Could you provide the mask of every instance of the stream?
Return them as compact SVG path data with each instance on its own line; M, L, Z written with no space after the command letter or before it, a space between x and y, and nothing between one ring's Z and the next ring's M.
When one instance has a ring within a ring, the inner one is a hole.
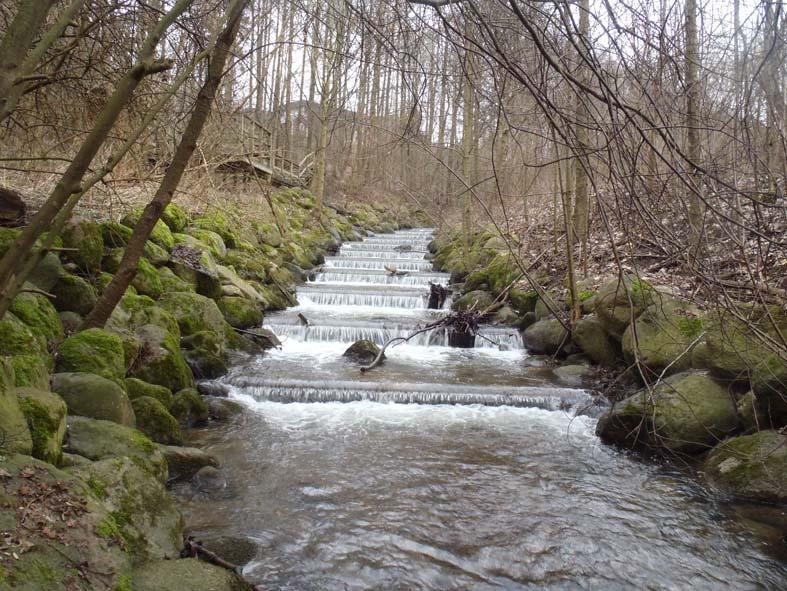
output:
M249 411L224 424L191 432L190 442L220 457L228 488L210 495L194 491L187 483L176 487L190 531L198 537L234 536L254 541L256 552L243 574L268 590L638 589L787 589L787 560L781 540L787 520L781 512L782 530L761 523L760 508L727 504L687 470L645 462L601 444L594 434L597 410L585 390L561 381L542 361L527 354L516 329L484 328L472 349L449 349L444 329L437 329L388 350L385 364L364 374L340 355L355 340L365 338L380 344L446 314L448 310L426 310L429 283L447 283L448 275L434 272L425 256L430 230L407 230L344 244L336 257L328 257L322 271L298 290L300 306L267 316L264 324L279 336L284 346L235 366L222 380ZM391 277L386 266L408 273Z

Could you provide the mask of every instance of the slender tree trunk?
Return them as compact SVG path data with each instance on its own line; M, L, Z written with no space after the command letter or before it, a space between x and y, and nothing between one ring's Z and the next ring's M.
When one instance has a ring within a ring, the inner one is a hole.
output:
M159 21L148 34L138 54L138 61L120 81L99 114L94 125L71 162L43 205L0 261L0 319L4 316L16 294L9 287L24 261L29 255L38 237L49 229L54 219L72 195L81 192L82 179L96 154L105 141L122 110L127 105L140 82L148 75L169 69L172 64L155 60L155 50L161 37L174 20L191 4L191 0L180 0Z
M574 209L573 232L581 248L581 257L583 269L586 265L588 233L589 199L589 181L587 171L585 167L589 167L588 156L589 151L588 138L589 113L586 102L587 98L577 91L576 98L576 114L575 137L579 153L574 160L574 175L575 179L574 192ZM579 0L579 37L578 41L579 51L578 59L579 67L578 78L583 84L588 85L590 80L589 67L583 58L589 45L589 0ZM574 243L574 236L569 242Z
M206 79L197 97L190 118L171 163L153 199L145 208L128 242L118 269L85 320L83 328L103 327L117 304L136 275L139 261L144 251L145 245L156 223L160 218L165 208L171 201L188 163L196 148L197 142L211 111L219 85L225 72L225 65L238 30L243 12L250 0L234 0L228 9L226 24L218 38L210 60Z
M699 163L701 150L699 132L699 88L698 71L699 59L697 17L697 0L686 0L685 15L685 32L686 36L685 61L686 95L687 157L694 163ZM702 177L693 169L690 173L692 187L688 194L689 206L689 218L691 246L691 256L694 260L699 255L703 220L702 202L698 193L701 191Z
M19 2L16 15L7 30L0 44L0 110L5 112L5 104L36 36L46 19L48 14L56 0L29 0L25 2Z

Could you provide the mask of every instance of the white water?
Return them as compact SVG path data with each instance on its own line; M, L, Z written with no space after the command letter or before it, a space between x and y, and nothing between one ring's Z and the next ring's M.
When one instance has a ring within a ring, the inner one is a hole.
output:
M220 457L231 486L223 497L187 497L187 519L197 536L234 535L252 539L260 550L243 572L266 589L301 591L565 589L784 589L787 567L767 554L768 548L732 517L729 510L684 473L640 462L600 444L594 433L595 419L576 413L588 411L589 397L584 391L562 386L544 363L527 355L515 330L485 326L483 333L508 351L477 338L477 349L450 349L444 330L434 330L386 351L386 363L364 374L340 355L354 341L363 337L380 344L393 337L405 335L448 312L425 309L429 281L447 283L447 275L434 273L429 261L392 250L404 243L425 250L429 235L425 230L369 237L361 244L345 245L299 293L300 306L266 318L266 325L282 337L283 347L234 368L224 380L234 397L254 411L238 421L204 432L203 445ZM382 270L386 265L413 272L404 277L388 277ZM297 313L308 317L310 326L301 326Z

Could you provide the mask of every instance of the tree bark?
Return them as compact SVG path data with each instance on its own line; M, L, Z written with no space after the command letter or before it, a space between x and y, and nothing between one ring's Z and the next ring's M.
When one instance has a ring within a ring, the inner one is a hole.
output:
M235 0L229 5L225 26L218 38L211 57L206 78L195 102L190 118L171 163L154 197L144 210L129 240L117 271L83 324L83 328L103 327L117 304L136 275L138 263L144 251L144 247L155 225L165 208L169 204L196 147L199 137L210 114L217 90L223 78L226 62L238 30L243 12L250 0Z

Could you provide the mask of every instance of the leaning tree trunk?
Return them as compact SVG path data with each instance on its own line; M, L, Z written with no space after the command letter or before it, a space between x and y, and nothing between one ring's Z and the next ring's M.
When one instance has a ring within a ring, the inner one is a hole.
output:
M148 75L170 69L172 63L168 60L158 60L154 57L157 45L164 33L176 18L188 8L193 0L179 0L158 22L148 34L138 54L137 62L121 79L99 114L94 125L69 165L43 205L0 261L0 319L4 316L16 294L11 285L18 283L14 279L31 252L36 241L45 231L49 231L55 218L71 198L81 192L83 177L98 151L102 147L121 112L129 102L138 85Z
M165 208L171 201L188 163L196 148L197 141L210 114L217 90L224 74L225 64L239 27L242 13L250 0L235 0L229 7L225 26L218 38L210 60L206 79L197 97L189 121L174 155L173 159L154 197L144 210L129 240L118 269L84 322L83 328L103 327L117 304L136 275L138 263L144 251L145 244Z

